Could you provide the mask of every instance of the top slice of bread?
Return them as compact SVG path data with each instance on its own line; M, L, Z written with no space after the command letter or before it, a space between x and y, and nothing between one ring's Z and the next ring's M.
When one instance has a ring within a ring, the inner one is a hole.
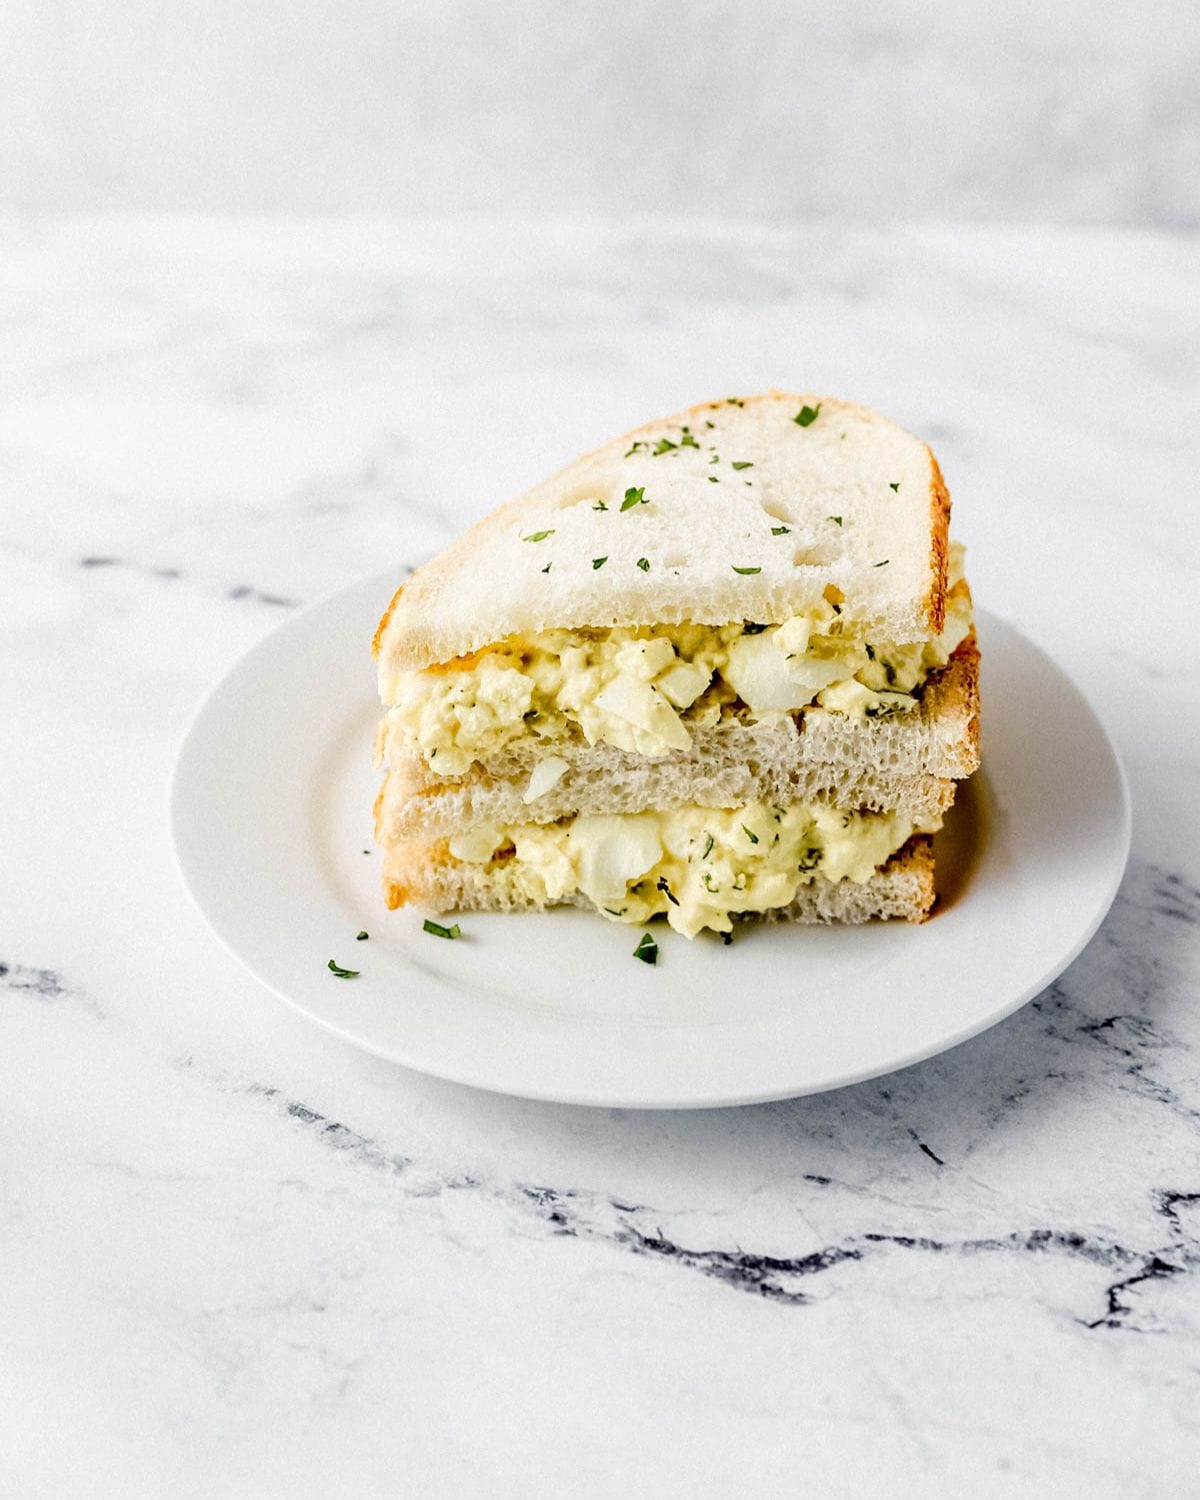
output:
M771 624L817 607L832 585L847 622L890 641L911 642L937 635L943 622L950 500L932 451L922 441L866 408L816 394L770 394L705 403L645 425L587 455L488 516L420 570L394 595L374 640L382 685L400 671L445 662L512 635L546 630L750 620ZM806 407L819 413L802 425L796 419Z

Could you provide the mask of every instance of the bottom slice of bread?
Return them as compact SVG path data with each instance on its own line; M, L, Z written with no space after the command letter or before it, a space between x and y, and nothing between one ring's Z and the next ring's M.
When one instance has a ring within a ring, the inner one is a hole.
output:
M549 905L572 905L595 910L594 904L579 892L557 902L538 901L522 889L511 864L471 865L454 859L444 839L428 843L410 841L392 846L385 853L383 885L388 906L393 909L413 901L440 911L505 911L543 910ZM835 882L817 877L801 887L789 905L760 913L745 914L772 920L787 920L805 924L832 923L860 924L875 919L899 918L918 923L928 918L935 898L932 838L916 834L866 882L861 884L845 879Z

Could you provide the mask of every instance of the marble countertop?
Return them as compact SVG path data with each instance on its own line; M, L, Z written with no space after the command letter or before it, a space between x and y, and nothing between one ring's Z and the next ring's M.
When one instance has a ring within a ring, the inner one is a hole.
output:
M1200 718L1192 660L1200 611L1200 241L1179 235L896 227L885 231L647 224L43 219L0 230L0 581L3 821L0 842L0 1428L5 1496L586 1495L1179 1495L1193 1488L1200 1455ZM612 432L696 398L773 385L832 390L880 407L931 440L946 470L978 600L1047 645L1089 696L1123 752L1136 802L1132 862L1108 921L1075 965L1021 1013L953 1052L889 1078L790 1104L686 1114L585 1111L494 1097L402 1072L317 1033L261 989L212 940L176 879L166 827L165 786L187 721L222 672L293 609L370 571L418 562L491 505Z

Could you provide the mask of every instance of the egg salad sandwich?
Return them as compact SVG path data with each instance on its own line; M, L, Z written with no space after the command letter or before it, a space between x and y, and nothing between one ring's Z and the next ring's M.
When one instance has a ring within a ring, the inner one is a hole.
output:
M978 758L978 654L960 548L948 541L950 498L929 447L873 411L827 397L776 393L703 403L616 439L490 514L397 590L373 640L384 712L375 747L385 778L375 807L387 905L415 902L443 911L540 909L563 902L592 908L608 920L639 924L660 913L681 933L730 932L734 918L750 914L808 922L927 917L935 897L931 837Z

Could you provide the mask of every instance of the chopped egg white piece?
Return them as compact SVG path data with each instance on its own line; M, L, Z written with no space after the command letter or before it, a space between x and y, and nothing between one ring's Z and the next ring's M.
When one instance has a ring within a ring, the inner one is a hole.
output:
M569 763L560 757L550 756L538 762L531 773L529 783L522 800L527 804L534 802L551 790L559 782L569 769Z

